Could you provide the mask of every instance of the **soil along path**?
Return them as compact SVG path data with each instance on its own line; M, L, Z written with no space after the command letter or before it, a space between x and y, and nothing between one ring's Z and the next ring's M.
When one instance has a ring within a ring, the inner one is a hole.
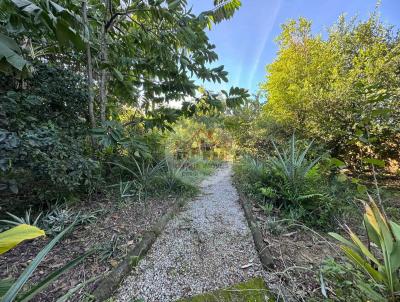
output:
M202 193L199 197L188 203L180 214L169 222L163 233L159 237L147 255L140 263L136 269L122 284L116 295L117 301L129 301L136 299L142 299L147 302L158 301L168 302L236 284L257 276L263 276L262 267L255 248L251 233L238 200L238 194L232 184L230 165L225 165L212 176L203 181L201 185Z

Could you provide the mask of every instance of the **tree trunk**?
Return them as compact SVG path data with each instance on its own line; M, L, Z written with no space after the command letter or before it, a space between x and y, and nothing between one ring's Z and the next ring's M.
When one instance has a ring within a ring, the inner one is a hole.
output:
M92 128L95 128L96 124L94 112L94 104L93 81L93 69L91 52L90 43L90 27L88 23L87 14L87 1L85 0L82 3L82 16L85 28L86 26L87 28L87 36L88 42L86 47L87 65L87 74L88 96L89 97L88 104L88 111L90 122Z
M101 121L103 124L106 120L107 95L107 71L105 66L102 66L102 68L100 74L100 115ZM101 39L101 59L102 63L107 63L108 57L107 41L106 34L107 36L106 30L104 25L103 27Z
M107 31L107 23L109 22L111 13L111 0L104 0L106 10L105 15L102 31L100 48L101 54L101 60L104 65L108 62L108 54ZM103 124L106 120L107 94L107 87L108 75L107 68L109 67L102 66L100 77L100 115L101 121Z

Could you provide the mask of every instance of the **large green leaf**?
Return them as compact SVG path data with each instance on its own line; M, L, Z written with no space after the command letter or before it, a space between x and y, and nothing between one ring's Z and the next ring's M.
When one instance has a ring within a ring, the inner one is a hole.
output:
M4 59L5 61L13 67L21 71L22 71L25 66L27 65L27 61L21 56L21 51L18 45L14 40L7 36L0 33L0 61Z
M361 251L362 255L366 257L373 262L379 267L381 267L381 263L378 260L362 242L356 234L351 231L349 231L350 236L353 241L358 247Z
M362 160L366 163L372 164L379 167L383 167L385 166L385 162L382 160L371 158L365 158Z
M4 232L0 233L0 255L6 252L19 244L24 240L33 239L41 236L45 236L45 232L37 227L25 224L21 224L14 227Z
M385 281L385 279L384 275L380 272L376 270L363 258L356 252L350 248L345 246L341 246L342 249L350 260L362 269L364 270L378 283Z
M400 243L400 225L392 221L389 222L392 229L393 234L396 239L396 241L399 241Z
M380 246L380 240L379 235L371 224L371 223L368 219L366 215L364 215L364 225L366 229L368 236L369 240L378 246Z
M342 235L336 234L338 233L329 232L328 234L332 237L339 241L345 245L357 251L357 252L361 252L361 251L355 244L341 236Z

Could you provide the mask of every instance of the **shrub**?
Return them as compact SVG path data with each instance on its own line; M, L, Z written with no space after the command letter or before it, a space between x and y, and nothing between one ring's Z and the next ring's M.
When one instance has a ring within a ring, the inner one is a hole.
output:
M116 186L120 186L120 193L122 192L121 197L129 195L133 196L138 195L140 200L142 195L146 201L147 195L153 193L157 188L153 187L153 182L163 167L165 161L161 161L157 163L144 159L140 161L132 156L130 162L124 161L125 165L115 162L109 163L114 166L113 171L114 176L119 173L121 179L127 179L125 180L121 180ZM121 191L122 187L124 191Z
M24 133L21 138L21 152L27 155L19 160L26 162L25 169L29 169L31 177L35 179L36 183L42 184L40 190L35 192L40 199L57 200L68 198L75 193L89 190L94 187L100 178L99 163L84 155L81 151L85 149L81 140L67 135L50 123L34 130L30 130Z
M158 188L164 188L165 191L169 193L182 194L189 193L193 193L197 191L197 188L192 184L187 181L185 175L186 168L185 167L185 161L180 163L174 160L170 160L166 159L165 162L164 167L161 171L156 182L159 181L160 187Z
M86 142L87 124L85 120L87 95L84 79L62 68L35 64L35 73L33 78L24 79L24 85L18 85L9 77L0 75L0 107L2 112L0 122L0 199L8 199L13 205L13 212L17 206L15 202L21 196L25 202L44 202L69 199L81 193L86 193L91 191L100 178L99 164L88 155L88 143Z
M281 150L280 151L274 142L273 143L276 153L276 155L269 158L268 162L268 166L272 172L282 179L284 187L282 191L286 193L287 200L295 202L314 197L318 193L303 194L307 189L307 182L318 179L319 177L318 171L316 166L321 157L317 157L311 160L307 158L308 152L312 146L312 142L302 149L296 146L296 140L294 134L293 134L288 148Z
M295 136L293 134L288 146L278 148L274 141L275 154L263 160L255 159L248 156L244 156L239 163L235 165L234 169L236 182L244 192L252 197L259 202L261 207L272 204L278 209L291 219L300 220L310 226L316 226L320 228L326 228L333 219L333 214L340 211L342 207L341 201L335 200L330 187L331 181L321 156L314 155L315 152L312 147L312 143L307 144L301 141L296 141Z
M93 223L97 220L96 212L88 213L84 213L76 212L66 207L61 207L57 205L55 207L44 215L42 219L41 224L46 231L47 234L54 235L58 234L64 230L69 224L75 223L75 225L82 224L88 224Z
M196 187L191 183L186 180L187 165L186 161L180 162L170 159L164 159L158 162L154 162L146 160L139 161L139 160L133 158L130 164L123 165L119 163L111 163L115 166L114 175L119 171L120 173L121 181L116 185L112 186L119 186L121 198L136 198L140 201L143 197L145 201L148 196L161 196L173 193L180 195L189 193L191 194L197 191Z
M250 195L258 200L264 200L264 198L261 190L265 185L268 181L269 176L264 162L249 156L244 156L238 163L234 165L234 169L235 179L237 184L245 193Z

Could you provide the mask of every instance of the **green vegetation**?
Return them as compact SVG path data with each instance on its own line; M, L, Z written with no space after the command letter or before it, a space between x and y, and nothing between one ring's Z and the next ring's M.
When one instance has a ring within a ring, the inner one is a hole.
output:
M90 1L6 0L0 2L0 202L2 229L28 224L37 225L53 238L5 295L2 301L23 300L20 291L43 259L68 230L70 225L87 227L96 221L98 211L90 212L84 208L88 201L102 208L98 199L112 198L117 204L146 208L146 203L169 198L181 199L197 192L196 185L204 175L209 175L224 157L215 142L220 137L216 130L212 145L207 145L207 151L217 154L212 160L204 154L191 153L184 155L168 147L179 142L179 124L201 114L204 119L241 104L248 96L247 90L235 87L219 92L208 91L196 84L191 78L216 82L227 82L227 73L222 66L214 65L218 57L206 34L206 30L231 17L241 4L238 0L223 1L217 0L210 4L210 9L199 14L194 14L185 0L129 1ZM95 257L105 260L111 257L122 243L114 236ZM45 280L46 286L59 275L52 273ZM35 295L46 287L33 285ZM170 105L171 101L181 103L180 109ZM82 285L77 290L70 289L69 296L75 294ZM142 215L153 215L144 211ZM189 127L195 131L195 124ZM74 265L80 262L73 260Z
M276 152L264 159L255 159L248 156L239 161L235 168L236 182L239 188L256 200L262 208L270 212L275 208L280 210L290 219L303 221L310 226L317 226L321 228L329 226L335 214L339 214L340 209L338 205L344 206L342 201L335 201L335 194L337 189L333 184L337 184L336 180L329 181L326 175L330 165L329 159L320 160L322 156L309 155L316 151L312 149L312 143L304 143L304 141L296 141L294 134L288 143L280 148L272 141Z
M377 14L373 14L367 21L347 20L341 16L337 23L328 30L328 36L325 40L319 35L313 35L311 31L311 21L304 19L292 20L283 25L281 34L278 38L279 50L276 60L267 67L267 78L262 87L268 98L267 104L263 107L262 118L267 125L266 136L276 137L276 127L289 136L294 130L300 138L315 139L336 157L344 161L355 169L364 170L364 163L360 162L361 157L369 157L383 160L387 163L392 160L399 161L399 138L398 134L399 116L399 83L396 68L400 55L398 34L389 26L381 22Z
M18 1L9 0L1 2L0 29L1 54L0 95L1 120L0 124L1 158L0 193L6 210L13 200L12 212L20 212L30 205L38 208L59 202L75 202L100 190L104 185L115 183L119 177L115 163L127 167L134 161L137 165L133 171L139 179L139 184L146 195L147 190L142 169L155 168L165 158L163 141L179 118L193 116L199 109L204 114L237 106L248 96L246 90L235 87L220 93L214 93L201 88L191 80L190 73L200 79L219 82L227 80L223 66L212 68L208 66L218 58L205 33L206 28L231 17L240 5L240 1L216 1L209 11L196 15L190 12L185 1L134 1L126 7L117 2L108 0L104 5L88 1L82 3L42 1ZM184 102L179 110L167 105L172 101ZM163 62L162 66L156 66L155 62ZM166 173L171 173L169 164Z
M4 279L0 281L0 298L4 301L28 301L45 289L55 280L61 275L83 261L85 258L94 253L94 250L84 253L43 278L29 289L23 290L25 284L46 256L51 250L61 239L66 233L70 232L76 223L72 223L46 245L38 254L21 274L17 280ZM36 238L45 234L44 231L32 226L22 224L13 228L0 234L0 253L2 254L15 246L24 240Z
M145 211L148 204L172 199L176 202L195 195L200 181L229 159L234 161L234 178L237 186L269 220L270 232L279 235L279 220L292 224L301 223L325 235L326 231L341 232L338 226L349 224L348 233L352 241L331 232L340 241L346 258L331 257L322 266L318 276L320 293L312 298L336 301L397 301L399 297L399 225L393 221L399 221L400 103L400 36L394 27L383 23L376 11L366 20L340 18L325 34L313 34L311 21L303 18L286 21L277 40L279 48L276 59L266 67L266 77L257 95L251 98L246 89L235 87L217 92L208 90L196 83L194 79L219 83L229 81L224 67L215 65L218 59L215 47L208 39L206 30L232 17L242 3L237 0L214 0L209 10L195 15L186 0L81 1L3 0L0 4L0 191L1 253L9 251L23 241L47 234L51 238L17 280L0 280L3 301L26 301L43 290L64 272L71 269L90 255L106 264L122 249L118 229L108 242L73 259L34 284L26 284L40 263L74 226L88 228L98 220L102 207L101 200L113 201L120 208L134 209L143 207L143 215L153 215ZM268 291L260 278L227 289L181 301L263 301ZM365 206L364 229L355 229L354 224L362 220L358 199L364 199L373 197ZM91 276L59 300L66 300L98 276ZM107 212L116 222L119 217Z
M266 67L266 81L261 86L261 91L267 98L266 104L260 104L259 99L249 100L242 106L233 110L234 117L226 117L225 124L235 140L236 154L240 159L236 167L236 181L245 192L258 200L262 207L281 209L290 218L299 219L310 225L329 228L332 221L349 211L357 211L352 200L355 196L364 197L367 189L374 195L378 177L387 175L398 176L399 124L398 114L399 110L399 84L396 63L400 57L398 36L389 25L382 24L376 12L366 21L350 20L340 17L337 23L329 29L327 39L311 33L311 21L305 19L291 20L282 26L282 31L278 38L279 51L275 61Z
M328 31L327 35L313 34L310 21L303 18L286 21L277 40L279 49L276 59L266 67L266 80L261 86L261 92L268 100L263 104L258 97L232 110L233 115L225 117L224 124L234 140L236 161L234 167L235 179L238 189L248 196L267 218L261 221L270 233L279 236L287 230L285 226L305 225L308 231L325 233L332 230L342 232L340 225L351 225L354 232L348 231L352 242L339 235L332 235L343 243L342 248L346 257L327 260L315 276L320 288L320 294L310 294L308 298L318 301L325 299L332 301L398 301L398 275L399 277L397 225L394 221L400 217L398 209L399 145L399 93L400 89L397 69L400 58L400 41L398 33L389 25L382 23L377 12L364 22L342 17ZM378 207L372 200L364 220L365 229L357 229L355 225L361 222L360 201L368 198L367 193L380 202Z
M400 237L400 225L387 219L383 213L379 209L374 201L370 198L369 204L365 204L364 224L370 243L368 247L364 244L356 234L349 229L348 230L352 242L335 233L329 234L342 243L341 247L350 261L351 261L368 275L375 283L374 287L380 289L374 291L368 286L357 284L358 287L375 300L387 301L396 301L400 285L400 281L398 273L400 266L400 247L399 243ZM379 249L380 255L376 256L373 253L371 242Z

